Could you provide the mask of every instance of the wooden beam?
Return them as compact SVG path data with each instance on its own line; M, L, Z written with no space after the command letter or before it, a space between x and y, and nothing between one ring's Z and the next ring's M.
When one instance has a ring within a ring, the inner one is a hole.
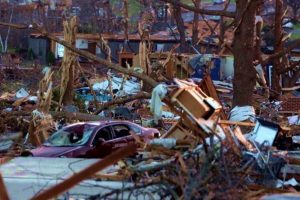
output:
M247 126L254 127L255 125L255 123L249 122L240 122L232 121L224 120L220 120L219 122L220 124L229 125L234 125L243 126Z
M27 25L23 24L13 24L4 22L0 22L0 26L7 26L18 29L24 29L31 28Z
M102 160L100 160L88 167L77 173L73 175L69 178L59 183L51 188L47 189L33 197L32 200L41 200L55 198L61 194L67 191L82 181L86 179L91 177L99 171L100 171L108 167L117 162L121 159L127 156L131 155L136 152L136 148L137 148L135 144L133 144L126 147L120 149L110 155L106 157Z
M288 53L290 53L293 49L297 48L300 44L300 39L295 39L297 40L293 40L290 45L289 45L285 48L284 49L273 54L269 56L265 59L264 59L262 64L265 65L269 62L276 58L281 57Z
M98 115L101 111L106 109L114 105L127 103L134 100L139 99L149 99L151 98L151 94L149 93L141 92L137 94L132 96L127 96L119 98L117 98L111 101L104 103L100 104L98 109L97 110L94 114Z

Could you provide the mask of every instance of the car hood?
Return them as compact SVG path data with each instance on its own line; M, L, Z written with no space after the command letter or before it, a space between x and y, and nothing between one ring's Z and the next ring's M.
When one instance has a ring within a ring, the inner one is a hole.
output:
M59 147L45 146L44 145L36 149L32 150L31 151L32 155L38 157L55 157L64 156L68 153L76 150L82 148L81 146L61 147Z

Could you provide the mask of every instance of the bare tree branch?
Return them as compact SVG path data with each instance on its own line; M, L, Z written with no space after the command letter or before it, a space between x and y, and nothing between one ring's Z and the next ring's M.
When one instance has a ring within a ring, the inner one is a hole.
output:
M294 40L289 46L285 48L281 51L278 52L271 55L265 59L263 61L263 65L265 65L269 62L273 60L274 58L281 57L290 52L294 49L300 46L300 39L296 39L298 40Z
M151 98L151 94L142 92L143 93L139 93L136 95L132 96L128 96L121 98L115 99L106 103L101 104L100 106L94 114L96 115L100 113L103 110L109 108L109 107L114 105L127 103L134 100L139 99L144 99Z
M8 26L12 28L21 29L26 29L30 28L29 25L21 24L15 24L3 22L0 22L0 27L1 25L4 26Z
M288 67L281 70L280 73L281 74L283 74L292 70L298 66L300 65L300 61L298 61L292 64Z
M194 11L192 12L208 15L214 15L223 16L231 18L234 18L235 16L235 12L226 11L222 10L211 10L196 8L192 6L187 5L175 0L160 0L164 2L165 2L178 6L187 10Z

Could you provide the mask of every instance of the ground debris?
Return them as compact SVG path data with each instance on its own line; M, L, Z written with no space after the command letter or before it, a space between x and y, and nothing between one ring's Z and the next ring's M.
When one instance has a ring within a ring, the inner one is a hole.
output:
M235 107L230 115L224 103L224 97L220 93L224 93L221 82L212 87L213 82L207 78L199 83L189 80L174 79L172 83L164 84L164 94L159 99L159 107L155 109L160 112L158 120L153 118L150 107L150 101L151 93L127 90L134 95L120 95L121 99L115 97L123 92L119 91L108 101L98 102L98 109L86 109L85 113L80 111L72 112L63 111L52 97L53 88L52 77L54 73L48 71L40 83L37 98L34 102L31 93L20 90L25 95L17 97L20 92L2 94L0 100L2 104L0 116L0 127L1 133L6 133L0 135L0 145L7 147L5 151L0 148L1 163L5 166L23 151L41 145L53 129L58 129L69 123L118 119L119 120L131 120L145 126L159 126L161 131L157 138L148 140L130 132L137 146L135 155L125 158L112 165L115 169L109 172L101 172L82 179L92 180L100 184L112 181L114 184L125 183L129 186L111 188L109 192L90 195L90 199L105 198L118 198L119 193L129 197L134 190L136 197L147 194L149 198L158 199L248 199L273 198L268 195L294 192L298 190L300 178L299 127L294 123L290 125L287 116L274 116L279 109L277 103L262 104L259 108L255 106ZM29 135L29 140L24 137L28 131L38 134L39 138ZM20 137L12 139L17 130ZM132 81L133 86L140 85L137 81ZM69 195L76 197L75 191ZM57 187L55 184L48 188ZM52 111L53 107L59 111ZM274 107L265 107L270 104ZM126 109L128 113L124 115Z

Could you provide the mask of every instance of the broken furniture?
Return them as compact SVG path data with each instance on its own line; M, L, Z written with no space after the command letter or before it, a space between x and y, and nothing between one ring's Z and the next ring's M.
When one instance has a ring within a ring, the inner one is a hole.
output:
M194 146L198 143L197 139L193 134L191 130L184 124L182 120L181 120L175 124L169 129L167 133L162 136L161 138L176 138L178 140L186 140L191 139L191 141L193 141L191 145Z
M171 102L176 104L182 108L189 116L193 118L194 121L201 125L201 120L202 118L206 120L212 119L217 117L221 111L222 107L217 101L212 98L207 96L202 90L192 83L180 80L175 80L175 81L178 85L179 86L177 90L173 91L170 96L171 96Z

